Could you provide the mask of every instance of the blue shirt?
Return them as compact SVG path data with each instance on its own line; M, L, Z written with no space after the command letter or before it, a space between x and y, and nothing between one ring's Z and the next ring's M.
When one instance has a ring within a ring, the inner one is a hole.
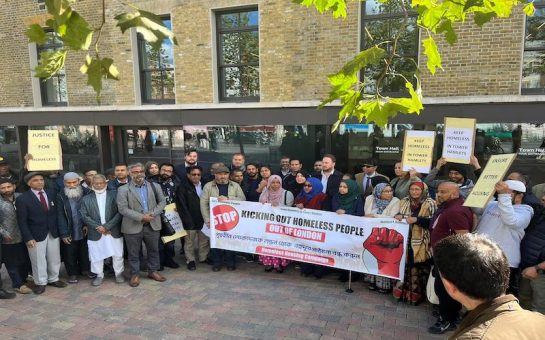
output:
M144 182L141 186L135 185L136 188L139 193L142 205L145 213L149 212L148 203L148 191L146 183Z

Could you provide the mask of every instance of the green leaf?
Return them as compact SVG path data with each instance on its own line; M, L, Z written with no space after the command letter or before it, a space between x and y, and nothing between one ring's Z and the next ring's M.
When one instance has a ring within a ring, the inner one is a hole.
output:
M439 33L444 33L447 42L451 45L455 44L457 41L457 35L454 30L452 26L452 24L450 20L443 20L442 22L437 28L436 32Z
M347 75L355 74L368 65L376 63L382 59L385 56L386 52L385 50L376 46L373 46L359 53L351 60L345 64L341 70L341 72Z
M100 96L102 88L102 79L111 79L118 80L119 73L117 68L113 64L113 60L110 58L104 58L92 57L87 54L85 64L80 67L81 74L86 74L88 78L86 83L91 86L96 93L97 101L100 102Z
M42 44L46 42L47 38L46 34L45 32L41 26L37 24L34 24L29 27L25 33L27 37L28 37L30 42L34 42L38 44Z
M535 3L531 2L524 6L523 11L528 17L534 16L535 10L534 4Z
M134 27L152 47L158 50L160 49L164 39L170 39L173 43L177 45L177 41L173 33L169 29L165 27L160 17L150 12L138 10L136 12L130 13L123 13L116 16L117 24L116 26L120 27L123 34L128 29L129 29Z
M441 57L438 51L437 45L431 35L428 38L423 40L424 53L427 57L427 67L430 72L434 75L437 67L442 68L441 61Z
M481 12L477 12L474 16L474 21L477 25L482 26L486 23L490 21L492 18L496 17L496 13L492 12L485 13Z
M65 61L67 53L67 50L58 50L56 51L45 51L40 54L40 58L39 65L34 69L35 73L35 76L39 78L48 79L59 72L64 66Z
M346 0L292 0L292 2L299 4L303 6L309 7L313 6L322 14L327 11L331 10L335 19L340 17L345 18L347 14L346 9Z
M66 21L58 27L57 31L64 44L75 50L88 50L92 42L93 30L87 22L78 12L70 10L65 11L66 17Z

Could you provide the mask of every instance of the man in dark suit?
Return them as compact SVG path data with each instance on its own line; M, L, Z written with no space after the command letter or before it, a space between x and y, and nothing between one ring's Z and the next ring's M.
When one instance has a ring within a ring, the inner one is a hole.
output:
M184 159L184 163L181 163L176 165L174 170L175 174L181 182L185 182L187 179L187 169L192 166L196 166L198 161L198 155L197 151L193 149L189 149L185 154Z
M128 171L128 168L126 164L121 163L116 165L115 164L114 171L115 179L111 180L107 183L107 189L110 190L116 190L120 187L129 183L130 179Z
M161 220L161 215L166 205L166 200L161 189L158 184L145 181L144 166L140 163L129 165L129 173L131 177L130 183L119 188L117 195L117 202L119 213L123 216L121 230L124 235L127 247L128 257L131 272L130 287L137 287L140 282L139 274L140 270L140 251L143 240L146 246L148 265L148 278L161 282L167 280L158 273L160 266L160 261L158 245L162 225Z
M322 171L314 174L311 176L318 179L322 182L323 188L323 193L327 194L327 198L324 202L324 210L331 210L331 201L332 199L338 191L340 183L342 179L343 174L339 171L335 169L336 159L334 155L330 154L324 154L322 161Z
M116 282L121 283L125 282L123 275L124 268L123 249L123 241L121 233L121 222L122 216L119 214L116 199L117 192L112 190L106 190L106 178L100 174L94 176L91 183L93 191L89 194L83 197L81 204L81 212L82 220L88 228L88 238L89 256L91 263L91 269L97 276L92 283L93 286L101 286L104 276L104 259L111 256Z
M188 270L196 270L195 253L195 244L197 240L199 262L203 263L207 262L207 257L210 250L209 239L202 231L204 222L200 208L200 197L202 194L203 184L201 180L203 169L199 166L193 166L189 168L188 177L188 181L185 181L178 189L176 197L177 207L183 222L184 227L188 234L184 247L187 266Z
M23 238L27 245L32 266L32 271L35 284L33 290L35 294L42 294L45 290L46 284L59 288L66 287L66 283L59 280L59 273L61 261L60 252L59 234L57 224L56 207L54 202L55 196L54 192L49 190L44 190L44 178L42 174L35 172L30 172L24 177L24 181L31 188L16 199L17 218Z
M389 178L377 172L378 162L375 158L370 158L365 160L362 166L362 172L355 175L355 179L361 192L364 198L372 194L374 186L380 183L389 183Z

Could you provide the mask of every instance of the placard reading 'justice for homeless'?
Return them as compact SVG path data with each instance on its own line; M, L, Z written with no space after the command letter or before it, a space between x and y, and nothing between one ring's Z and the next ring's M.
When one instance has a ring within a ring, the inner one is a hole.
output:
M28 161L28 171L41 171L62 170L62 152L58 130L28 130L28 153L32 155L32 159Z
M470 164L470 159L473 154L475 134L476 119L454 118L446 117L445 120L444 139L442 157L446 159L447 162L455 163Z
M402 161L402 165L403 171L408 171L413 168L420 173L429 173L431 168L433 155L435 136L435 132L433 131L405 130L405 134Z

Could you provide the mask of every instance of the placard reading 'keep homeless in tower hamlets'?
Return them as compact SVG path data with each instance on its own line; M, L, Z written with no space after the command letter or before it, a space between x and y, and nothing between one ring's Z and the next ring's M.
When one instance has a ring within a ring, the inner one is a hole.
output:
M477 182L464 202L464 206L480 208L485 208L495 192L495 186L498 182L503 180L503 179L517 155L518 154L501 154L499 155L492 155L486 165Z
M405 134L402 161L402 165L403 171L409 171L413 168L420 173L429 173L432 165L433 152L435 139L435 131L406 130Z
M445 122L443 148L442 157L446 159L447 162L456 163L469 164L471 156L473 155L475 135L476 119L456 118L446 117Z
M28 130L28 154L32 155L32 159L28 160L28 171L44 171L61 170L63 169L62 162L62 152L58 130Z

